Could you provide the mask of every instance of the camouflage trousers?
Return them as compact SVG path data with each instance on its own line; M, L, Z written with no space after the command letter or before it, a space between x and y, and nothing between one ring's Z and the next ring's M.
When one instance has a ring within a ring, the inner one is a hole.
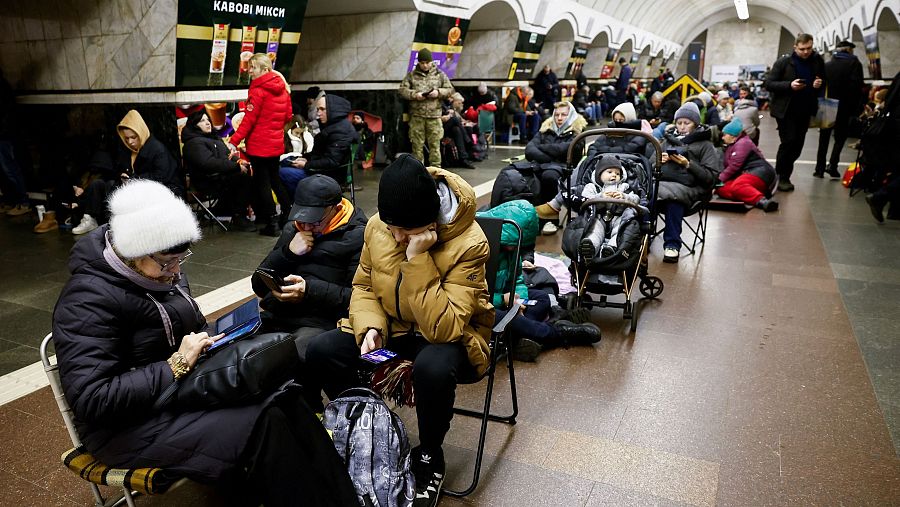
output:
M424 158L423 147L427 141L429 153L429 166L441 167L441 160L440 143L443 136L443 125L440 118L428 118L412 116L409 122L409 135L412 147L412 154L415 158L424 163Z

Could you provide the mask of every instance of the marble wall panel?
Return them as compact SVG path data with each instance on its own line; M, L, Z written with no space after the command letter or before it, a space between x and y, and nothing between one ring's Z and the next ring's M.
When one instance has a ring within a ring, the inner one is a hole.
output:
M138 24L142 17L140 0L101 0L102 8L100 12L101 32L104 35L126 34L130 33L137 28Z
M33 1L24 1L20 3L20 11L24 24L24 35L23 39L27 41L36 41L45 39L43 24L41 20L41 14L40 3Z
M47 43L41 39L37 41L28 41L26 50L29 58L29 65L27 73L33 76L32 81L34 88L41 89L53 89L51 73L56 72L55 65L52 64L48 65Z
M70 85L71 89L80 90L85 90L91 88L85 63L85 54L82 37L62 39L62 44L67 64Z
M160 43L152 53L153 56L164 55L175 55L177 38L176 37L176 30L174 26L172 26L167 34L163 38Z
M154 48L160 45L177 20L177 0L156 0L146 12L141 21L139 26L140 30L149 42L150 46Z
M60 10L56 0L42 0L39 4L45 39L50 40L62 38L60 22L60 17L65 16L65 12Z
M536 67L536 73L540 71L545 65L549 64L554 73L557 75L558 79L563 79L568 61L574 45L574 41L546 41L542 49L538 63Z
M8 24L7 33L1 35L5 40L12 41L23 41L26 39L25 32L25 25L24 20L21 14L20 4L23 0L15 0L4 6L4 14Z
M884 79L892 78L900 69L900 31L878 31L878 39L881 57L882 75ZM853 52L864 52L857 48Z
M470 31L467 35L464 47L461 55L456 78L466 79L505 80L508 75L509 68L515 48L518 30L488 30L486 31Z
M162 55L149 57L140 70L128 84L129 87L156 87L173 86L175 81L175 57L173 53L170 55Z
M91 11L94 3L80 0L55 0L55 4L59 14L60 38L73 38L82 36L81 27L81 18L87 15L85 4L87 7L87 11Z
M780 41L781 27L771 22L751 19L747 22L730 21L718 23L708 28L706 42L706 55L704 69L704 79L710 79L713 65L737 65L760 64L770 65L777 59Z
M106 4L108 0L71 0L79 6L77 10L78 14L78 23L83 37L98 36L102 34L101 25L101 8L107 8Z
M152 53L152 48L141 30L136 30L129 34L120 47L115 53L112 59L115 66L127 77L130 82L143 66Z
M346 16L335 16L308 18L304 22L303 37L296 56L291 77L292 81L312 82L327 81L347 81L400 80L404 76L414 33L417 13L413 11ZM390 27L397 27L396 31L391 32Z

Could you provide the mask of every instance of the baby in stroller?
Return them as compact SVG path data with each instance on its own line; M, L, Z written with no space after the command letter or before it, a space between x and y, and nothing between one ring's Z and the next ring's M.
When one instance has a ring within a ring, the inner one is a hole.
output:
M634 208L612 203L598 203L590 207L586 229L580 244L580 252L585 260L590 261L597 257L610 257L615 253L620 225L635 215ZM623 199L635 204L639 203L640 197L629 189L626 170L617 156L606 154L598 162L589 183L585 184L580 193L580 202L598 196L614 199Z

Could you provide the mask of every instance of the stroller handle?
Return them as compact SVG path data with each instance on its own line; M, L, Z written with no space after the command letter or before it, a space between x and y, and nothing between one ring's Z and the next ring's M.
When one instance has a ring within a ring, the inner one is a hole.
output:
M596 196L586 200L581 206L579 210L583 210L589 206L597 204L615 204L633 208L643 215L650 215L650 210L646 207L625 199L619 199L600 196Z
M590 136L604 135L615 136L624 136L628 135L644 137L654 147L656 155L656 162L655 167L659 168L662 164L662 147L658 140L652 135L639 130L619 128L602 128L598 129L593 129L584 131L576 136L569 145L567 152L566 164L569 171L573 170L577 160L573 161L574 149L580 140Z

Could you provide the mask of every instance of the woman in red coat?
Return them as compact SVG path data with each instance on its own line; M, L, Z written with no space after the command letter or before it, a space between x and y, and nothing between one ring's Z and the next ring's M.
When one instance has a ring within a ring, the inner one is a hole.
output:
M231 143L236 146L245 140L245 151L252 164L255 195L253 206L261 235L278 236L280 232L279 222L276 216L274 203L271 196L273 190L282 208L282 215L285 217L293 200L283 186L278 175L279 167L279 157L284 151L284 126L291 120L292 110L289 87L283 75L272 69L271 62L265 54L259 53L251 56L249 73L252 80L249 89L249 94L245 115L237 131L231 138Z

